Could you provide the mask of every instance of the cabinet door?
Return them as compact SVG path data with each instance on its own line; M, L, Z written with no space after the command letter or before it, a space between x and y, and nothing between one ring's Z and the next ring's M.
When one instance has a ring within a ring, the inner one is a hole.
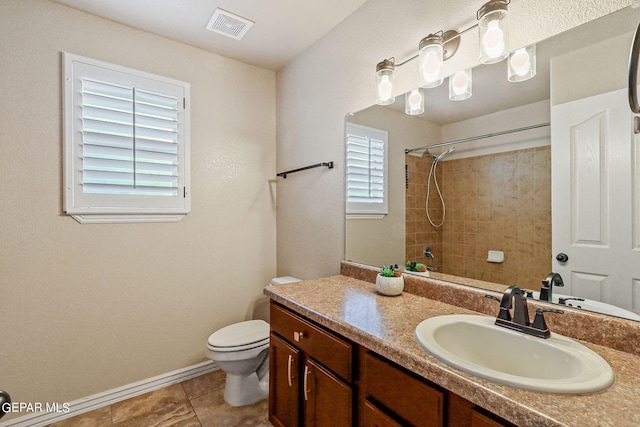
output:
M305 427L348 427L352 426L353 393L351 387L340 380L311 359L307 359L305 363L302 381L303 385L304 413Z
M269 382L269 418L272 424L277 427L297 427L300 421L299 414L299 402L300 381L299 370L300 354L298 350L291 346L274 334L271 334L270 339Z

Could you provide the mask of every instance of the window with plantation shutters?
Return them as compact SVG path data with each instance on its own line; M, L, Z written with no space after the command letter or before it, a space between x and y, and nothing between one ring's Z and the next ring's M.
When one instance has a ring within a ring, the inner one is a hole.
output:
M346 131L347 151L347 166L346 193L347 201L346 206L347 214L369 214L376 215L387 214L387 143L388 135L386 131L359 125L347 123Z
M190 84L65 53L65 211L82 222L177 221L190 210L189 179L189 117L187 107Z

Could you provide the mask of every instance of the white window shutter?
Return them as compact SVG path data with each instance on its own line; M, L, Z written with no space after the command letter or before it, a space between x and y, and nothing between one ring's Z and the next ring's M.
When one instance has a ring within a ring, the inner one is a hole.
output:
M388 135L386 131L354 124L347 122L347 133L346 137L347 145L347 191L347 214L387 214L387 144Z
M189 93L189 84L69 54L65 54L65 179L66 211L70 214L98 215L103 214L186 214L190 211L189 178L189 116L185 106Z

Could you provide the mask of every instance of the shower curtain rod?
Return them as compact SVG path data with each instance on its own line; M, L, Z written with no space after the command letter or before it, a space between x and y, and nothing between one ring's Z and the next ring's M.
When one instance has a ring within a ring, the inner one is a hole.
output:
M457 140L434 144L416 148L403 150L407 154L416 151L427 150L431 148L435 148L453 145L460 143L483 139L498 136L539 128L549 126L550 122L543 123L504 131L502 131L488 134L461 139Z

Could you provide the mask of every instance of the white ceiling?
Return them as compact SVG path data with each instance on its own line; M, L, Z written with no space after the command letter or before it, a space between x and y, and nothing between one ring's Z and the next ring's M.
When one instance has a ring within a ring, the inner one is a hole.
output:
M362 5L367 0L272 0L266 1L240 0L52 0L62 4L133 27L201 48L220 55L271 70L277 71L310 46ZM239 41L204 29L217 7L255 22L245 37Z

